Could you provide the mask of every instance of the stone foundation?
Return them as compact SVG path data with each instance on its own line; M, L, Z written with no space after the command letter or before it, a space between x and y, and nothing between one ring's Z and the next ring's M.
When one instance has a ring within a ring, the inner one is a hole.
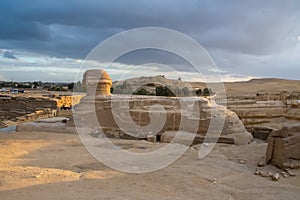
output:
M22 122L33 121L37 119L44 118L52 117L56 116L57 104L55 100L50 98L42 97L36 97L16 96L0 96L0 119L2 122L0 126L4 127L10 125L16 124Z

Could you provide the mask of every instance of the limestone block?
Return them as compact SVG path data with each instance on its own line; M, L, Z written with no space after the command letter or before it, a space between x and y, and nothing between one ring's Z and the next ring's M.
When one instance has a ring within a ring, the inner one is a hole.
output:
M195 137L197 135L186 131L167 131L163 133L162 134L160 138L161 143L162 142L169 143L176 143L185 145L190 146L193 142L193 141Z
M274 131L271 134L268 139L268 145L266 153L266 159L267 163L271 163L279 167L280 168L287 168L292 166L293 165L299 165L300 163L300 126L293 126L291 127L285 127L280 130Z

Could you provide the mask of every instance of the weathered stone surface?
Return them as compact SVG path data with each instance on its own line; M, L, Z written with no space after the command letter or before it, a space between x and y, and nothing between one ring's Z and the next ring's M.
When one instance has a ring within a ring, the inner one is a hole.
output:
M75 113L74 118L77 126L82 127L96 128L100 126L103 131L108 137L125 138L146 139L150 136L161 136L160 141L170 142L170 138L174 138L174 133L179 130L178 143L186 143L187 139L191 144L196 135L216 142L220 136L226 140L233 141L234 144L247 144L253 140L252 136L245 128L235 113L222 106L217 105L214 100L201 97L169 97L122 95L110 95L111 80L108 74L102 70L87 70L84 75L83 81L83 85L87 90L87 96L82 100Z
M266 98L260 100L259 96L253 97L241 97L237 100L238 97L234 97L233 99L228 99L227 104L228 108L236 113L242 121L247 130L252 133L255 138L266 140L269 134L274 130L279 130L285 126L296 125L300 123L300 107L289 105L285 100L281 98L279 94L275 95L273 99L272 95L266 94Z
M253 137L256 138L263 140L267 140L268 136L271 134L272 130L272 129L265 127L251 127L247 128L247 131L251 133L252 133Z
M259 175L263 177L272 177L273 176L271 172L265 171L261 171L263 170L259 171Z
M194 139L196 135L189 132L183 131L165 131L161 136L160 140L161 142L170 143L176 143L183 144L189 146L192 144Z
M263 159L261 160L257 163L258 168L259 167L263 167L267 164L266 163L265 159Z
M278 181L280 177L279 173L274 173L276 174L272 175L272 180L274 181Z
M230 144L234 144L234 139L229 137L227 138L222 136L218 138L205 138L205 136L203 136L195 134L185 131L167 131L163 133L162 133L160 137L160 142L171 143L169 142L182 144L187 145L191 145L189 146L200 144L204 142L214 142ZM176 140L175 138L176 135Z
M271 163L281 168L288 168L297 165L299 165L300 161L300 126L294 126L290 127L285 127L280 130L272 132L268 139L268 146L266 154L266 159L267 163Z
M32 97L20 96L14 97L12 96L8 98L10 99L1 99L0 97L0 110L2 111L19 112L32 113L38 110L51 109L57 109L57 104L55 100L50 98L42 97Z
M90 123L92 119L88 119L92 113L96 112L97 120L92 126L100 125L108 137L124 138L126 136L135 137L138 139L146 139L148 135L160 135L165 132L170 131L176 131L181 130L186 132L195 133L197 136L194 143L198 143L203 140L207 134L208 136L207 140L238 144L247 144L252 141L253 137L245 128L235 113L221 106L210 103L207 99L199 97L195 98L182 97L174 98L163 97L118 95L113 97L109 96L97 96L94 98L85 97L77 109L75 115L78 115L78 120L81 120L83 126ZM155 121L165 114L166 120L158 130L155 130L161 120ZM224 117L224 127L220 121L221 117ZM111 134L111 130L119 130L119 132ZM95 111L91 110L91 105L95 105ZM151 114L154 122L151 121ZM216 120L211 124L211 120ZM161 139L161 141L166 141L165 139ZM155 107L159 105L162 107ZM214 123L221 123L220 125Z
M45 118L52 117L56 116L57 112L57 104L56 100L46 97L42 97L16 96L8 96L5 98L0 98L0 119L2 122L0 126L7 126L23 122L33 121L40 118Z
M284 178L287 178L289 175L287 172L283 171L281 173Z
M108 74L104 70L98 69L94 69L92 70L88 70L84 73L83 78L82 84L87 90L87 94L88 96L95 95L111 95L110 89L112 85L112 80Z
M157 136L155 135L148 135L147 137L147 141L150 142L156 142L157 140Z

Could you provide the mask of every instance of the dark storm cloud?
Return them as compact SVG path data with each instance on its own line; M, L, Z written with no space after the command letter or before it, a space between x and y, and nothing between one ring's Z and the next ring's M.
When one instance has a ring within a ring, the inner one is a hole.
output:
M14 52L9 51L5 51L3 54L4 59L5 58L12 59L19 59L12 53Z
M84 58L91 49L108 37L122 31L136 27L155 26L170 28L186 33L201 43L207 48L216 48L234 52L240 52L248 54L266 55L285 47L290 43L289 36L299 33L300 29L298 24L300 5L299 1L215 1L211 0L201 1L193 0L189 1L169 0L160 1L156 0L148 1L133 0L129 1L115 0L110 1L88 0L84 1L76 0L55 0L47 1L33 0L29 1L21 0L2 0L0 4L0 47L12 49L17 48L43 53L54 56L63 57Z

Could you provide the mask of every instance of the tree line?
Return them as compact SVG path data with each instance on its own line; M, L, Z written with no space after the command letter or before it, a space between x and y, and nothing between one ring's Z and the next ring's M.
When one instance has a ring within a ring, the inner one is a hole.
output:
M121 94L128 94L132 93L134 95L139 95L158 96L166 96L168 97L185 96L211 96L215 94L210 88L198 89L192 91L187 88L188 87L180 88L177 87L173 89L169 89L171 88L167 86L157 86L155 89L155 93L147 90L145 87L142 87L133 92L131 92L129 88L124 85L126 84L122 85L116 90L112 88L112 93Z

